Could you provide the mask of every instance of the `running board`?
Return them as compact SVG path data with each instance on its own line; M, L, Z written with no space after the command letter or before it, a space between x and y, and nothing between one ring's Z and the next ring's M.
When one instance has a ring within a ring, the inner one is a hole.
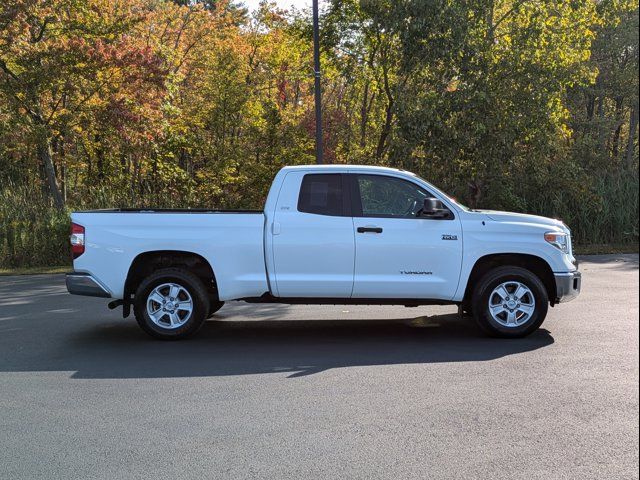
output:
M319 298L311 297L301 298L295 297L291 298L285 297L275 297L269 293L266 293L260 297L252 297L239 299L247 303L260 304L314 305L399 305L407 307L415 307L429 305L456 305L460 303L458 302L436 299L418 299L396 298L385 299L357 298L333 298L325 297Z

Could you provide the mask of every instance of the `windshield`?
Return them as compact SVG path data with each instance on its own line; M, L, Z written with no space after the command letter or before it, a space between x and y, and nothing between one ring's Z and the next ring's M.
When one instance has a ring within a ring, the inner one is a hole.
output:
M428 185L430 189L435 191L460 208L465 211L469 212L474 210L464 205L458 201L454 198L450 196L434 185L430 182L427 181L421 177L415 174L410 173L422 182Z

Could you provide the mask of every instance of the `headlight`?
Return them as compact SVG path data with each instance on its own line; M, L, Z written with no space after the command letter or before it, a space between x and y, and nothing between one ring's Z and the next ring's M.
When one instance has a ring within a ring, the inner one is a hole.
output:
M544 236L546 241L560 250L564 253L568 255L570 249L569 246L570 242L569 235L565 233L553 232L547 232Z

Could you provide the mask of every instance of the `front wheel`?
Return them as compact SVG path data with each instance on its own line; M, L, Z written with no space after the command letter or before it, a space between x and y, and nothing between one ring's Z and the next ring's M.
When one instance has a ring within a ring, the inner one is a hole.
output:
M474 317L479 326L488 334L495 337L510 338L519 338L529 335L540 327L547 315L549 300L547 290L539 278L528 270L518 267L511 267L507 266L494 269L487 273L478 283L474 290L472 301Z
M151 336L164 340L175 340L184 338L196 332L202 325L210 310L210 303L206 287L198 277L188 271L177 268L167 268L154 272L141 283L136 292L134 302L134 310L136 319L141 328Z

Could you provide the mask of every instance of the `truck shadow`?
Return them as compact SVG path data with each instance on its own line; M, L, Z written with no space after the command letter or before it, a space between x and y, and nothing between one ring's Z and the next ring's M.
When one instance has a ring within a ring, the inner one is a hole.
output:
M455 315L440 315L435 317L400 320L311 320L213 321L206 324L195 338L187 341L166 343L148 339L135 324L114 324L81 332L64 343L64 355L50 356L43 370L74 371L73 378L128 378L201 377L279 373L291 378L307 376L338 368L408 364L425 364L447 362L481 362L531 351L551 345L554 341L548 331L542 329L525 339L503 340L486 338L468 320L461 320Z

